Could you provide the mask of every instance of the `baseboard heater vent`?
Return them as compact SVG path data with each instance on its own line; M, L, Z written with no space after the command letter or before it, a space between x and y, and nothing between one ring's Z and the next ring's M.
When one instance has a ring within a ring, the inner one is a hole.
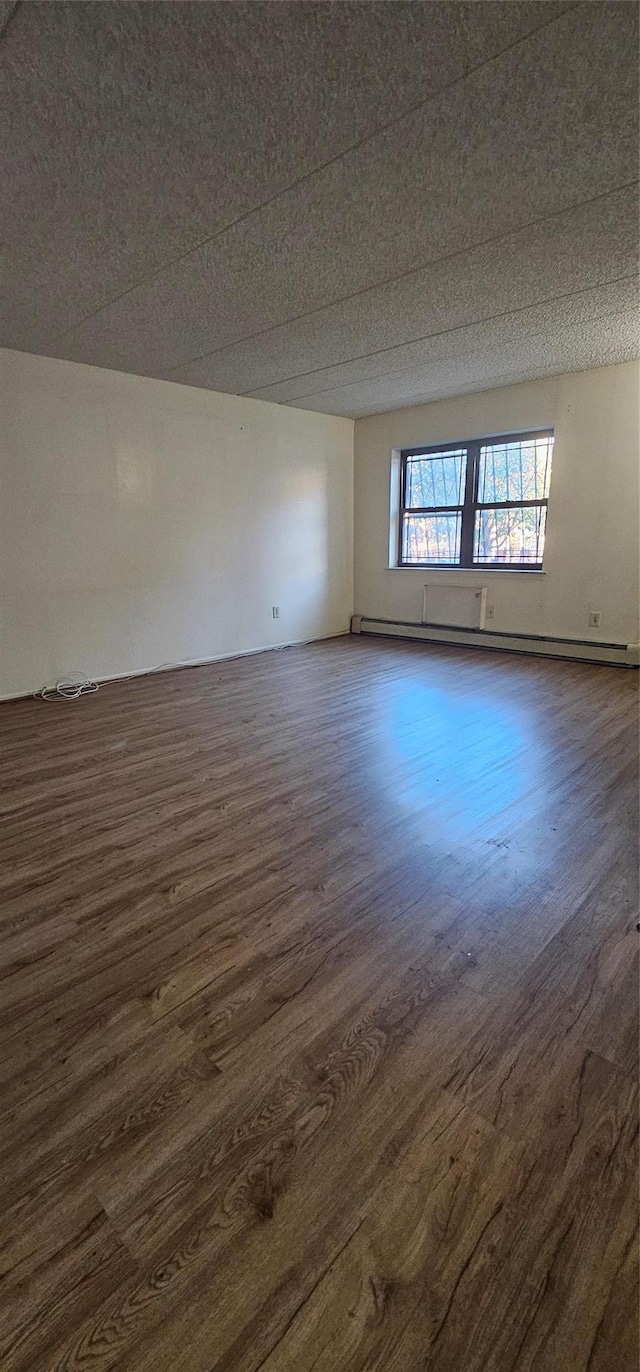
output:
M366 635L403 638L520 653L628 667L638 667L640 663L640 645L634 644L610 643L540 635L502 632L483 628L463 628L455 624L397 621L354 615L351 622L351 632Z

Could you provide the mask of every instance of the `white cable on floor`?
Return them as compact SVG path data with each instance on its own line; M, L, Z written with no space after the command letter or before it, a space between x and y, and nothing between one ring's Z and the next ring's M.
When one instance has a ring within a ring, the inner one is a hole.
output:
M53 683L44 686L33 694L33 698L40 698L46 701L59 699L74 700L85 694L97 692L103 686L154 674L173 669L193 668L208 665L214 666L226 660L232 660L233 654L226 658L189 662L168 662L140 671L136 671L119 676L109 677L99 683L86 676L83 672L78 672L68 678L62 678ZM302 640L298 645L280 644L263 651L283 651L292 646L303 646L314 640ZM241 653L237 656L246 656Z
M97 682L88 677L84 673L79 672L68 678L60 679L54 683L43 686L40 690L33 693L33 698L39 698L46 701L58 699L75 700L82 695L98 691L100 687L164 671L169 669L193 666L201 664L181 663L171 663L160 664L154 667L120 676L109 677L101 682Z
M43 687L38 691L34 693L34 698L41 698L47 701L56 699L75 700L82 695L95 692L99 689L98 684L81 672L72 677L58 680L54 683Z

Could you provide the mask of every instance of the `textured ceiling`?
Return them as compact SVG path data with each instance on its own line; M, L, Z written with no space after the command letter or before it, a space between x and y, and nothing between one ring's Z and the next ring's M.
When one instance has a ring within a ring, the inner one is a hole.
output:
M455 3L252 0L248 2L24 0L0 5L4 164L2 343L8 347L344 415L357 415L541 375L622 361L637 355L638 167L637 5L617 2Z

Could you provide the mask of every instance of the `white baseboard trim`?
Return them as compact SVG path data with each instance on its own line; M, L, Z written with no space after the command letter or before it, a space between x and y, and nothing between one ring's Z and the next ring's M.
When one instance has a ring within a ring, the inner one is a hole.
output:
M640 660L638 645L589 641L549 636L540 636L485 629L461 629L457 627L380 619L354 614L351 625L352 633L377 636L412 639L428 642L501 651L627 667L638 667Z
M345 636L349 633L349 629L345 628L316 638L300 640L294 640L242 650L196 658L173 663L164 663L156 666L104 675L91 676L91 680L101 684L196 667L239 658L292 648ZM19 699L34 698L38 692L29 690L5 694L0 694L0 703Z

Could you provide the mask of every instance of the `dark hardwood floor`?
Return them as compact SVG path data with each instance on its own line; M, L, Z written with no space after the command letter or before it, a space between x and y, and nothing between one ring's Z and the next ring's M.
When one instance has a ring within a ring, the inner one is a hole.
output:
M13 701L0 707L2 855L0 1336L2 1372L536 1372L635 1372L638 1352L635 1151L637 1128L637 672L353 638L114 684L76 702Z

